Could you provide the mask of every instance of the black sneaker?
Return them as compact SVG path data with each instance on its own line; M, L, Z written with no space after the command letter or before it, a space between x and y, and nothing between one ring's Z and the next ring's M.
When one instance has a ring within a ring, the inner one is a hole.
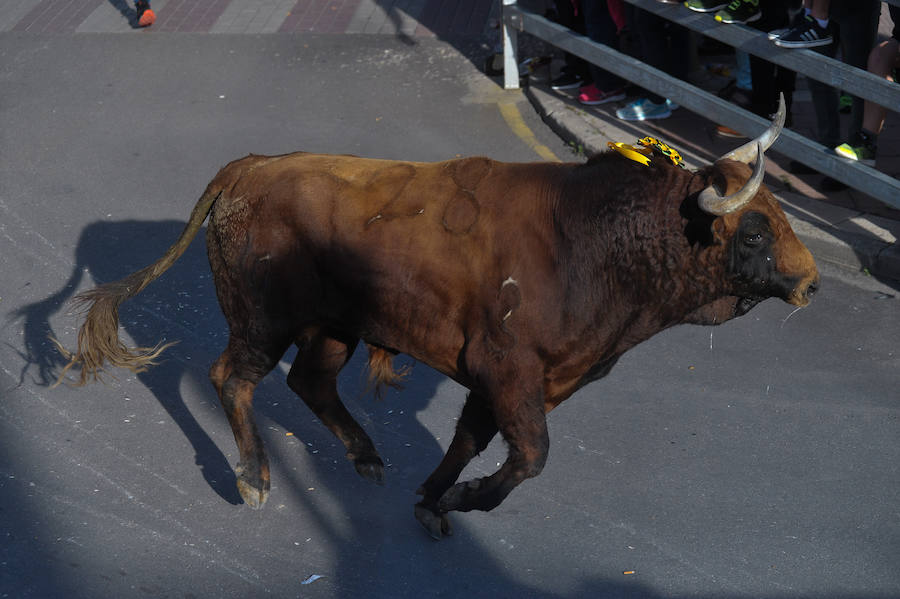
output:
M801 24L795 27L785 34L780 36L773 40L776 45L786 48L810 48L830 45L834 39L827 29L821 27L816 20L816 19L807 14Z
M578 88L585 84L583 80L578 74L563 71L564 72L554 79L551 83L551 88L555 90L565 90Z

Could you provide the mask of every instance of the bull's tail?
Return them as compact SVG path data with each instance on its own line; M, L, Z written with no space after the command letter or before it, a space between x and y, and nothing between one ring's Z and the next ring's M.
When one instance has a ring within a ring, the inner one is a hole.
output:
M381 400L384 387L391 387L397 389L402 388L404 379L408 376L410 370L409 366L403 366L399 372L393 369L393 360L396 354L386 349L367 344L369 354L368 367L369 374L368 379L367 391L373 391L376 398Z
M80 376L76 384L81 385L100 379L99 373L107 361L111 366L126 368L136 373L141 372L155 364L155 359L173 343L161 343L154 347L127 347L118 337L118 308L121 303L137 294L171 267L185 251L201 227L220 193L219 188L210 184L195 206L183 231L174 244L154 263L120 280L102 285L77 295L72 302L77 306L87 308L87 314L78 334L77 348L74 353L68 351L56 339L50 338L69 362L63 369L56 384L62 382L68 371L75 367L80 367Z

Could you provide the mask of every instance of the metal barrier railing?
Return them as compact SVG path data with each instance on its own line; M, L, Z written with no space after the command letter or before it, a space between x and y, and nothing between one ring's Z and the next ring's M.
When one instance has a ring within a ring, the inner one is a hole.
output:
M591 40L532 12L519 7L516 0L503 0L504 86L508 89L519 88L517 32L525 32L622 77L635 84L668 98L687 109L751 136L757 135L769 125L768 121L695 86L672 77L625 54ZM718 23L709 15L689 11L678 5L665 4L652 0L625 0L631 4L692 30L832 86L853 90L855 95L882 105L893 111L900 112L900 86L862 70L808 50L784 50L773 45L764 33L750 28ZM900 181L858 162L841 158L828 148L793 131L784 130L773 147L777 151L896 208L900 208ZM887 0L897 5L900 0Z

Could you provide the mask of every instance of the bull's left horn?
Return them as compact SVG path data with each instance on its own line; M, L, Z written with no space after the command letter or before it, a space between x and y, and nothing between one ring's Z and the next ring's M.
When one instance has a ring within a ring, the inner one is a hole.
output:
M762 152L766 151L775 142L783 128L786 116L786 108L783 93L779 93L779 106L777 111L769 128L754 140L750 141L721 157L720 159L730 159L748 164L752 162L755 158L758 144L762 146Z
M755 166L751 176L741 189L728 196L721 196L714 186L709 186L702 191L698 198L698 204L703 211L716 216L721 216L738 210L750 201L756 194L765 176L764 151L761 143L757 143L757 153Z

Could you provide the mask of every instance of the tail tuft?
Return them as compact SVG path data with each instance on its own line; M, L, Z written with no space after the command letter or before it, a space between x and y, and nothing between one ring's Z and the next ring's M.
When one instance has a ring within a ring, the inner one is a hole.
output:
M65 349L59 341L50 337L67 361L54 387L63 382L69 370L80 366L80 376L75 384L80 386L90 382L102 380L100 374L106 362L115 367L126 368L135 373L142 372L154 365L160 354L174 343L161 343L154 347L127 347L118 339L119 306L122 302L135 296L172 266L184 252L201 227L215 202L221 194L213 180L195 205L182 233L172 246L154 263L119 280L102 285L77 295L72 302L77 308L87 308L87 315L78 333L77 348L74 353Z
M367 344L369 355L368 365L369 371L368 375L369 389L374 391L376 399L382 399L384 386L396 389L402 389L404 381L408 376L411 369L407 364L398 371L393 370L393 360L396 354L388 350Z
M155 364L160 354L175 343L161 343L154 347L138 347L130 348L121 342L118 336L118 308L120 303L132 294L125 290L124 280L97 287L79 295L72 301L78 306L90 305L84 322L78 333L77 349L74 353L66 350L56 338L50 338L60 352L69 361L60 374L55 386L63 382L70 369L80 368L80 376L73 383L79 387L91 382L102 381L100 374L106 362L115 367L126 368L135 373L143 372Z

